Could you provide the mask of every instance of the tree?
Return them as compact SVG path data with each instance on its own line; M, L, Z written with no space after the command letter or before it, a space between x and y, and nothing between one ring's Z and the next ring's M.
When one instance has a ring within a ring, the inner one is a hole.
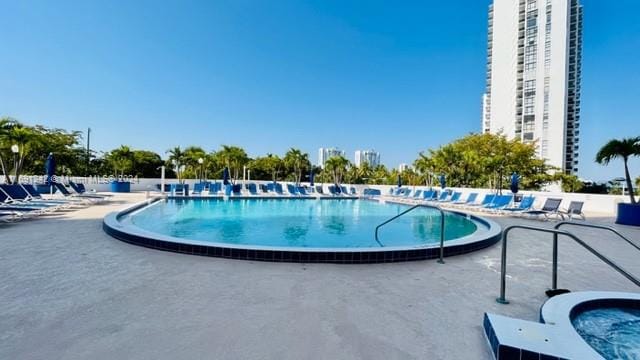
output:
M604 165L608 165L611 160L618 158L622 158L624 165L625 175L625 179L630 198L632 204L636 204L631 176L630 175L628 167L628 161L631 156L640 156L640 137L635 137L633 138L626 138L621 140L615 139L611 140L602 147L596 155L595 161L600 164Z
M537 157L535 144L525 144L518 140L509 140L501 134L471 134L435 149L430 149L426 152L421 152L414 162L417 172L428 185L433 184L435 174L446 174L449 186L472 187L486 187L501 189L507 184L509 175L513 172L517 172L521 175L523 188L532 189L539 189L545 184L553 181L553 175L554 169Z
M252 178L259 180L265 180L269 179L276 183L279 174L284 166L282 160L276 155L271 154L267 154L267 156L262 157L258 157L251 162L249 166L252 172Z
M244 149L236 146L222 145L221 150L215 153L216 163L228 167L230 172L231 179L234 184L239 178L239 174L243 167L249 163L250 159L246 153Z
M183 171L185 166L185 162L187 161L186 155L182 149L178 146L166 151L169 155L167 163L168 166L173 169L176 174L179 184L184 182L183 176Z
M296 184L299 185L301 181L303 172L308 171L311 165L308 154L301 151L300 149L290 148L285 154L284 159L284 163L287 168L293 173Z
M584 186L583 182L575 175L571 175L560 173L558 178L561 182L561 187L564 192L579 192Z
M329 172L332 175L334 184L339 186L342 182L342 179L346 171L349 164L348 160L342 156L333 156L326 160L325 165L325 170Z
M154 178L159 177L159 167L163 165L164 163L159 154L151 151L139 150L135 150L132 152L133 158L133 171L132 175L144 178Z
M131 171L133 165L134 155L130 148L122 144L119 148L113 150L105 156L108 164L112 167L114 171L114 175L117 177L123 178L125 173Z

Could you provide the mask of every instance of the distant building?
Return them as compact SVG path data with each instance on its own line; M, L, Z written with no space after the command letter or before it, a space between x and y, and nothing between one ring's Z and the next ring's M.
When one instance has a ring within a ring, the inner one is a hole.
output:
M401 163L398 167L398 171L401 172L405 171L406 170L411 170L414 168L410 165L405 163Z
M323 168L326 161L328 159L335 156L340 156L344 157L345 156L345 152L336 148L319 148L318 155L318 161L317 165Z
M358 167L365 163L369 165L369 167L374 168L380 165L380 153L373 150L356 150L355 153L355 165Z
M482 127L484 133L501 133L511 139L519 139L526 143L536 142L538 156L547 160L549 164L559 168L569 174L576 173L578 169L579 138L583 11L579 0L494 0L489 8L487 73L486 78L486 89L482 101L483 114Z

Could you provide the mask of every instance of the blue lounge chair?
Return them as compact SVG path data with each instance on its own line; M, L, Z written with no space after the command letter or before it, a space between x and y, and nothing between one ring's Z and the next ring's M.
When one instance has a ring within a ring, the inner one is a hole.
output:
M250 195L258 195L257 188L255 183L249 183L247 186L247 188L249 192Z
M324 194L324 193L322 185L316 185L315 188L316 193L320 194Z
M290 195L295 196L299 195L299 194L295 186L291 184L286 184L287 190Z
M346 196L350 195L349 194L348 190L346 186L340 186L340 190L342 195Z
M466 200L458 200L453 202L452 205L460 205L471 204L475 202L478 195L478 193L470 193L467 198Z
M350 187L350 195L354 195L353 196L357 195L356 188L354 187Z
M523 197L518 206L512 207L506 207L500 210L507 213L511 213L512 214L530 210L535 200L535 197L531 196L525 196L527 197Z
M69 184L70 186L76 193L81 194L91 194L95 196L99 196L103 197L103 198L112 196L113 195L106 194L102 194L88 193L83 183L76 183L70 180L69 179Z
M483 207L493 203L494 199L495 199L496 195L492 194L486 194L482 201L479 203L470 203L465 206L469 208Z
M274 187L274 190L276 194L280 195L284 195L283 190L282 184L278 183L276 183Z
M440 202L449 203L453 202L458 201L462 194L461 192L453 192L451 195L451 197L447 199L446 198L443 200L439 200Z
M483 210L494 211L500 210L509 206L509 205L513 200L513 195L496 195L492 203L486 205L482 207Z
M63 184L59 183L55 182L57 183L53 183L53 184L60 193L66 198L78 198L85 199L88 201L95 201L95 202L104 200L105 198L104 197L99 195L83 194L73 194L69 192Z
M203 192L205 187L204 184L200 183L195 183L192 191L192 195L202 195L202 191Z
M431 190L427 190L423 192L423 200L428 200L426 201L433 199L435 194L435 191Z
M414 193L413 198L416 199L420 199L422 194L422 190L416 190Z
M442 191L439 196L435 199L433 199L433 201L440 202L445 202L447 199L449 195L450 194L446 191Z
M33 200L27 191L17 184L2 184L0 187L0 192L4 197L2 201L4 203L13 206L24 206L32 208L38 208L44 211L54 211L61 208L70 206L69 203L51 202L44 200Z

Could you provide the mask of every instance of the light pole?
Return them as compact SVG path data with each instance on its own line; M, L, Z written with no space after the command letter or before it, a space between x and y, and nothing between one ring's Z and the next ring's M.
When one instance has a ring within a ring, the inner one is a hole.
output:
M11 146L11 150L13 154L14 160L14 164L15 174L14 183L17 183L18 173L18 167L17 156L19 152L19 146L16 144L15 144Z
M203 167L204 159L199 157L198 162L200 165L200 183L202 183L203 177Z

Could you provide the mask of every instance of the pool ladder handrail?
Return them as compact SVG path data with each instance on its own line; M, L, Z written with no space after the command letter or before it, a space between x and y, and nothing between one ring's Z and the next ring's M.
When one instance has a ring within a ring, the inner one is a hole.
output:
M514 229L523 229L533 231L544 232L554 234L554 239L552 271L552 290L557 290L557 274L558 260L557 235L563 235L572 239L619 273L636 285L640 287L640 279L636 278L614 262L587 244L575 235L569 232L563 230L529 226L525 225L512 225L507 227L503 231L502 238L501 271L500 297L495 300L499 303L504 304L510 303L506 299L505 295L506 291L506 273L507 241L509 232Z
M378 234L380 228L385 225L410 212L418 208L430 208L435 209L439 211L441 216L440 229L441 227L440 246L440 251L438 263L444 264L444 250L445 228L445 214L444 210L440 207L435 205L423 204L416 204L408 209L392 217L387 220L376 226L375 231L375 239L378 244L383 247L382 243L379 241Z

